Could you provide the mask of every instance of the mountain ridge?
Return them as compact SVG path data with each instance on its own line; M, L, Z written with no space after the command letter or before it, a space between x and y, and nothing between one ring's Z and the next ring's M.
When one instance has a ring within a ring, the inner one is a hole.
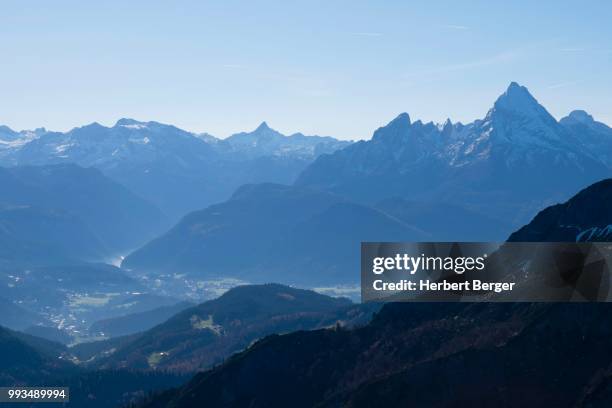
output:
M443 126L411 120L408 114L403 113L375 131L371 140L358 142L334 153L321 156L305 169L296 181L296 185L330 190L361 202L377 201L396 196L411 200L437 202L466 206L493 218L510 220L515 227L525 223L535 211L555 202L567 199L576 189L612 175L612 163L604 152L612 151L612 129L606 128L598 138L588 129L573 129L553 118L525 87L512 82L483 118L467 124L446 122Z
M208 368L222 361L235 352L247 347L256 339L274 333L307 330L336 324L340 321L344 324L366 320L370 309L355 305L346 298L333 298L310 290L300 289L278 284L271 283L259 285L244 285L233 288L218 298L187 308L152 328L135 336L110 353L101 352L98 358L93 360L94 366L106 368L128 368L182 371L194 371ZM114 342L107 346L114 348Z
M327 137L307 136L298 133L286 136L263 125L254 131L239 133L222 140L208 134L197 134L183 130L175 126L152 121L144 122L128 118L122 118L109 128L96 122L63 132L25 132L21 134L9 130L4 142L0 131L0 165L40 165L74 163L84 167L95 167L108 176L159 207L174 221L190 211L195 210L225 199L240 185L252 182L271 182L292 183L299 172L318 155L331 152L350 143Z

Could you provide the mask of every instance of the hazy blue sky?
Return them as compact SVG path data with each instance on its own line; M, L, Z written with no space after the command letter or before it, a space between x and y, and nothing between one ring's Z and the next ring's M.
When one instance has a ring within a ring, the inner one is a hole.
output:
M612 124L612 1L421 1L268 1L103 1L2 1L0 16L0 123L19 129L43 126L57 131L95 121L108 125L123 117L166 122L190 130L222 136L256 127L263 119L279 131L331 135L344 138L369 138L373 130L405 110L414 119L468 121L482 117L512 79L526 86L558 118L578 107L587 110L599 120Z

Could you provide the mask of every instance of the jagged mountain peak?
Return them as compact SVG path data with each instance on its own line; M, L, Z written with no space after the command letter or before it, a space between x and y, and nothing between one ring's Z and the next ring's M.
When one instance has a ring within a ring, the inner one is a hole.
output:
M443 124L441 128L441 131L444 136L448 136L451 135L454 129L454 126L450 118L447 118L445 122Z
M250 157L260 157L266 155L272 155L276 157L291 155L295 157L309 158L324 153L329 153L347 145L348 143L327 137L313 136L307 136L300 133L295 133L288 136L270 127L264 120L256 129L250 132L244 132L233 134L224 140L223 145L228 147L233 151L240 151Z
M254 147L262 143L277 143L285 139L285 135L269 127L267 122L263 121L255 130L248 132L242 132L234 134L225 139L226 142L235 147L239 145L244 145Z
M266 121L262 121L260 125L256 128L254 132L258 132L265 131L274 130L270 128Z
M515 82L511 82L507 89L496 101L494 105L493 111L501 110L518 111L524 113L538 113L544 109L535 98L534 98L526 87L522 86Z
M410 128L412 124L409 114L405 112L400 114L386 125L377 129L373 135L372 140L379 140L387 138L390 135L396 136L400 135L404 135Z
M404 112L402 113L401 113L388 124L387 126L393 125L394 126L410 125L411 124L411 120L409 114L405 112Z
M268 125L266 121L263 121L257 128L252 131L248 132L242 132L234 134L228 137L225 141L235 142L239 140L242 141L250 141L264 137L264 138L283 139L285 135L272 128Z
M484 150L489 149L483 142L490 141L496 144L500 143L513 145L519 147L533 146L546 147L565 145L567 149L580 149L576 147L570 147L576 142L550 113L532 95L527 88L513 81L507 89L496 101L483 120L474 122L478 127L480 133L483 137L475 140Z

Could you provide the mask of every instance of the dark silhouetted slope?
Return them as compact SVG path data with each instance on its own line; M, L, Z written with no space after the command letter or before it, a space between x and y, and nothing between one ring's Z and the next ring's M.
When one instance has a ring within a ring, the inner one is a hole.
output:
M183 311L118 348L107 357L97 362L96 366L168 369L175 371L192 371L210 367L223 361L232 354L247 347L255 340L273 333L283 333L298 330L304 330L338 324L350 324L367 321L371 308L360 308L346 299L332 298L312 291L293 288L276 284L241 286L232 289L217 299L209 301Z
M577 241L602 241L607 242L612 239L612 178L594 184L583 190L566 202L549 207L543 210L528 224L511 235L508 240L517 242L548 241L572 242Z

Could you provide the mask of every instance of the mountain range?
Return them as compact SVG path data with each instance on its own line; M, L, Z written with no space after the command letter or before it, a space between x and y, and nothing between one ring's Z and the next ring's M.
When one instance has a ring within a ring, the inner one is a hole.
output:
M512 83L496 101L485 117L468 124L445 122L442 126L432 123L412 122L406 113L400 115L388 124L375 132L371 140L358 142L332 154L321 156L299 175L296 185L320 188L335 192L361 202L372 203L388 197L399 196L411 200L459 205L490 217L509 221L512 229L500 231L500 240L513 229L525 223L538 211L546 206L569 198L575 191L612 174L612 162L608 152L612 151L612 129L580 111L572 112L568 117L558 121L522 86Z
M262 123L256 130L221 139L154 122L121 119L111 128L94 123L65 133L38 130L18 132L0 126L0 204L0 309L20 318L1 318L2 324L69 343L90 329L101 334L128 335L79 347L79 360L94 369L120 369L118 376L140 385L128 388L114 382L113 371L78 372L55 365L58 355L45 353L12 332L0 332L0 352L33 353L26 366L6 372L8 382L54 379L55 369L87 389L99 379L122 395L176 382L165 370L184 372L219 366L199 375L185 387L153 399L151 406L197 406L204 401L232 406L304 405L363 406L382 401L408 403L406 389L421 406L431 402L428 390L449 384L453 378L430 381L438 373L459 373L461 389L452 389L459 405L476 405L471 377L477 378L487 399L521 404L528 397L537 405L558 406L561 401L590 402L609 401L611 357L607 353L607 308L584 305L386 305L368 326L346 330L341 323L368 320L370 313L365 307L280 285L241 286L214 300L195 306L181 304L165 290L176 283L181 295L229 277L257 284L273 281L309 287L326 287L358 282L359 276L359 246L361 241L495 241L510 236L509 241L607 241L611 239L610 180L599 181L612 176L612 129L579 110L558 121L523 87L513 82L483 118L470 123L423 123L403 114L375 132L371 140L349 143L326 137L281 134ZM150 388L142 385L146 378L123 368L158 372ZM504 366L507 374L481 370L484 361ZM545 375L563 386L558 396L547 388ZM120 268L99 262L127 254ZM531 393L524 379L535 373L536 392ZM573 373L557 360L566 354ZM327 327L335 329L273 334ZM71 328L69 339L56 331ZM449 393L439 400L453 401ZM245 350L224 363L232 353Z
M350 142L336 140L330 137L308 136L298 133L287 137L272 129L264 122L252 132L239 133L221 140L207 134L196 134L182 130L174 126L153 122L141 122L131 119L120 119L113 127L106 127L96 123L73 129L65 133L48 131L41 129L31 132L15 132L5 127L0 134L0 165L13 166L74 163L84 167L95 167L111 178L157 206L174 221L189 211L198 209L227 198L241 184L266 181L284 183L291 183L302 169L319 155L347 146Z
M521 85L512 82L483 118L467 124L447 122L443 124L413 122L405 112L375 132L371 140L350 143L327 137L295 135L285 136L272 129L264 122L254 131L235 134L225 139L218 139L208 134L197 134L156 122L142 122L123 118L110 128L95 123L62 133L43 130L15 132L3 126L0 136L3 144L0 164L13 166L73 163L86 167L94 167L162 210L172 222L178 221L186 214L229 199L241 185L265 182L292 184L295 179L294 187L329 191L357 204L373 207L381 211L392 208L397 213L407 214L417 207L445 206L455 211L458 220L462 213L473 219L478 233L465 237L466 229L459 225L446 224L443 228L415 225L436 240L501 240L544 207L566 199L576 190L612 174L612 129L583 111L575 111L558 121ZM493 223L498 222L497 231L485 229ZM408 206L409 212L398 208L398 202ZM398 201L389 206L390 199Z
M413 121L404 113L375 132L371 140L358 142L329 154L321 155L302 172L293 186L263 184L242 186L227 201L187 215L171 230L126 257L122 265L129 269L161 273L179 270L202 278L221 275L262 282L269 280L310 285L355 282L358 278L359 243L365 241L500 241L544 207L566 199L584 186L612 175L612 164L602 152L612 151L612 129L577 111L558 122L536 100L525 87L512 83L483 119L466 125L447 121L443 126Z

